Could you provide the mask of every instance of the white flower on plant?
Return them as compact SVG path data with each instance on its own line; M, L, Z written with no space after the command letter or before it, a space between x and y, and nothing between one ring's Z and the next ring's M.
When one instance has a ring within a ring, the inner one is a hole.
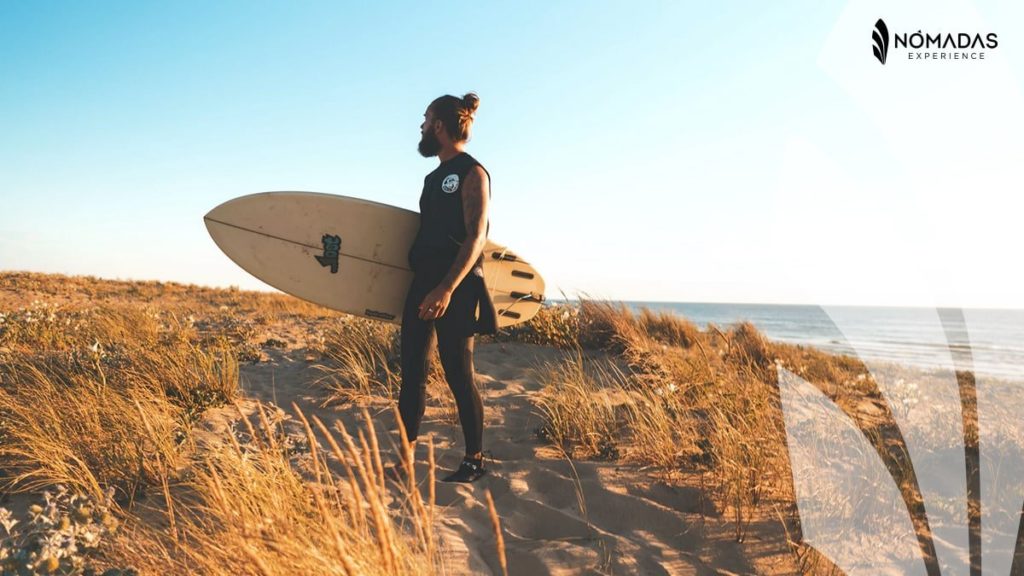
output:
M81 541L84 547L89 548L93 548L97 546L100 540L100 534L97 532L92 530L81 532L78 537Z
M6 508L0 507L0 525L2 525L9 536L14 525L18 523L18 520L14 519L11 511Z

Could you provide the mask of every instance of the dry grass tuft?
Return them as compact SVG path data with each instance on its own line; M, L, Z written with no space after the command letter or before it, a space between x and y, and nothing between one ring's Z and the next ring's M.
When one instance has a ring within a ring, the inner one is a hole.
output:
M318 381L328 392L325 403L345 402L376 397L396 398L400 387L399 330L393 325L352 317L335 323L325 330L317 351L323 356L323 362L314 366L322 375Z
M157 483L159 479L158 459L169 463L177 460L177 432L182 410L170 402L162 390L145 384L118 386L105 385L101 379L87 373L56 373L53 368L34 365L30 359L21 359L16 371L9 368L0 388L0 411L3 415L3 445L0 449L0 458L9 472L4 480L6 487L33 490L61 483L97 498L102 496L104 486L115 486L123 495L132 495L140 485Z
M573 357L562 362L541 365L538 369L538 379L549 384L535 400L546 424L537 432L571 456L584 457L617 458L618 428L614 395L625 387L624 377L610 364L592 364L585 362L581 352Z
M227 344L201 349L192 339L193 333L179 323L166 321L151 310L129 306L70 308L37 304L5 315L0 340L8 353L0 359L0 433L3 439L0 460L11 472L3 481L9 489L31 490L59 483L99 498L102 486L116 487L120 496L132 496L140 487L160 482L160 466L174 464L188 429L206 408L227 402L236 396L238 384L237 362Z
M689 348L701 338L699 329L691 322L668 311L653 312L644 307L640 312L638 320L640 326L647 335L656 340L668 345Z
M435 574L444 570L444 558L433 529L434 508L432 500L424 500L414 480L408 485L389 484L384 478L371 419L365 421L362 429L353 434L337 421L333 429L315 417L310 420L294 406L295 414L302 423L311 450L297 459L281 446L238 442L230 433L220 449L203 455L175 507L178 511L174 533L155 528L141 516L132 516L125 531L108 553L113 562L134 558L135 567L171 574L235 575L252 573L278 575L301 573L318 575ZM264 420L261 437L273 438L285 433Z

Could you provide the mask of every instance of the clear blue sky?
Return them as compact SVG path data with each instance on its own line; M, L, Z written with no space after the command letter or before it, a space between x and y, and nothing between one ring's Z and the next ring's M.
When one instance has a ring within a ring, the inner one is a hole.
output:
M436 95L474 90L482 97L470 150L492 174L491 237L532 260L548 280L549 296L580 294L631 300L780 302L1024 307L1022 273L1009 263L1024 241L1008 201L1020 190L1024 21L1020 7L1009 3L916 2L859 2L685 3L681 2L385 3L295 2L67 2L0 2L0 268L262 288L217 250L201 222L206 210L232 197L265 190L310 190L362 197L415 209L424 175L437 163L415 153L423 109ZM880 15L896 30L998 31L1002 45L983 62L911 62L892 57L884 68L870 55L870 28Z

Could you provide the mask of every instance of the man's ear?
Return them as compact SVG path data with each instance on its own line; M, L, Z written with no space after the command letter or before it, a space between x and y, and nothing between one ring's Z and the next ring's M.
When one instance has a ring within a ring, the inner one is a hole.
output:
M434 120L432 126L434 130L435 134L439 136L444 130L444 126L442 120Z

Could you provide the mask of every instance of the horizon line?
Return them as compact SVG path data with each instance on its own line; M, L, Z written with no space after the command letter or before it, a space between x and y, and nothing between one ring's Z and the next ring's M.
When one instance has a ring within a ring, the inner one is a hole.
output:
M666 304L670 305L687 304L702 305L706 304L750 306L811 307L883 308L908 309L933 309L937 310L952 309L990 311L1003 311L1024 312L1024 306L1010 307L945 305L926 306L922 305L894 304L818 303L794 302L738 301L707 300L703 301L683 300L643 300L616 298L588 298L593 301L618 302L625 304ZM69 278L91 278L99 280L117 282L140 282L176 284L188 287L206 288L270 293L275 292L303 299L268 285L266 289L254 288L243 288L236 284L204 284L179 280L146 279L142 278L104 277L91 274L70 274L58 272L46 272L26 270L0 269L0 274L36 274L58 276ZM577 297L575 298L545 298L544 302L570 303L589 299Z

